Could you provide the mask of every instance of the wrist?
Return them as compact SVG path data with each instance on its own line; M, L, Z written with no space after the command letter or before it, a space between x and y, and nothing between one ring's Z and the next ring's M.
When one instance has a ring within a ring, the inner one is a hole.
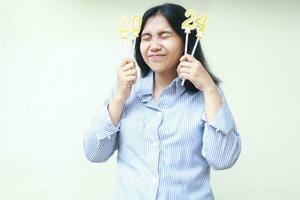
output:
M206 95L217 94L218 92L217 88L215 84L211 85L210 85L204 88L202 92L205 94L203 95Z
M113 101L124 104L126 102L126 98L120 95L115 95L113 99Z

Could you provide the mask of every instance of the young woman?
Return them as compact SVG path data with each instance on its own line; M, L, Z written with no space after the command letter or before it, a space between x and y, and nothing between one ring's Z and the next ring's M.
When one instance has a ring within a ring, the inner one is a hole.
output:
M125 58L121 63L117 73L117 85L113 87L112 94L106 100L101 111L95 116L84 137L84 146L86 157L93 162L103 162L109 159L116 149L118 152L117 162L118 170L117 188L115 199L138 200L158 199L163 200L210 200L214 198L210 185L210 169L220 170L229 168L234 165L239 156L241 148L241 141L232 115L219 84L219 80L209 71L199 44L194 55L184 55L185 32L180 27L185 18L185 9L179 5L171 4L164 4L149 9L144 15L140 35L136 43L136 61L141 71L141 78L137 77L137 67L133 59ZM189 37L188 52L192 51L196 39L194 30ZM180 86L182 79L186 79L184 86Z

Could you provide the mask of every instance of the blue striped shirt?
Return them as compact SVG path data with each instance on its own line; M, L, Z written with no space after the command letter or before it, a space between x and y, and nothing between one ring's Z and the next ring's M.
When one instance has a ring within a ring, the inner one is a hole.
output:
M103 162L109 159L117 149L117 185L114 199L128 200L213 200L214 196L210 186L210 169L219 170L229 168L234 165L239 156L241 149L240 135L237 131L235 123L222 91L218 86L218 91L222 98L222 104L214 119L208 123L204 110L204 97L201 91L194 94L188 93L178 77L172 81L170 85L163 90L157 103L154 99L152 94L153 84L153 73L151 70L145 78L139 78L124 106L119 124L115 127L110 119L107 107L115 92L115 87L105 101L100 111L94 117L84 136L84 149L86 157L92 162Z

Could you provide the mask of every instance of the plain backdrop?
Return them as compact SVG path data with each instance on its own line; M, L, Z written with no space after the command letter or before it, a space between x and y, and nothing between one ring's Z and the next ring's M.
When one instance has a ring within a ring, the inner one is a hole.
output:
M123 56L122 42L118 36L116 20L119 15L142 15L145 10L164 1L137 1L63 0L0 0L0 200L81 200L85 199L96 200L111 199L116 180L116 153L108 161L100 164L90 163L85 157L83 151L83 134L96 111L101 105L116 75L116 70ZM298 103L300 100L299 87L300 60L299 62L300 4L298 0L259 0L245 1L190 0L192 1L169 1L197 10L199 14L208 13L209 19L202 43L204 53L213 72L223 80L222 86L233 114L242 138L242 152L239 160L233 168L222 171L211 171L211 183L217 200L287 200L300 199L300 171L299 150L300 142L299 119L300 111Z

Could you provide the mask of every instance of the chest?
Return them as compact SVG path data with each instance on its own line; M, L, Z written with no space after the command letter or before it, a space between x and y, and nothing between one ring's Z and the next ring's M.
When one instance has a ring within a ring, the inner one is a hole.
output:
M162 96L157 103L155 98L148 102L142 102L137 100L131 102L125 107L121 121L119 137L119 148L121 155L125 154L127 158L134 157L138 154L147 154L147 149L150 150L153 144L157 144L159 143L162 148L172 148L179 145L183 148L188 149L201 149L204 124L201 119L204 109L203 97L197 95L191 96L183 95L179 99L175 99L170 96L166 98Z

